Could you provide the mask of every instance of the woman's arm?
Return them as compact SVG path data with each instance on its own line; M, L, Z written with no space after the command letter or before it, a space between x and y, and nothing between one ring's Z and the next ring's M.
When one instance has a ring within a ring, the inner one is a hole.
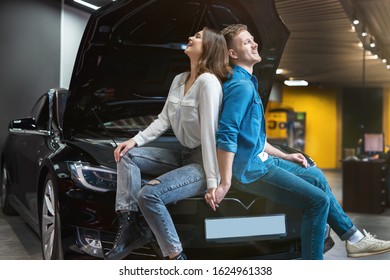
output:
M203 164L206 176L208 189L214 189L218 186L219 180L219 172L216 149L216 139L215 137L218 125L219 111L222 100L222 87L215 75L210 74L204 75L204 74L200 77L202 84L199 88L199 103L200 131Z

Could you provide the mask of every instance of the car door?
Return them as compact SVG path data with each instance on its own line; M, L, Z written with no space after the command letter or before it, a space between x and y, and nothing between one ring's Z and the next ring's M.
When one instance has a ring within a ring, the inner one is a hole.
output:
M31 120L36 125L22 131L10 130L13 135L14 149L13 165L17 172L13 182L14 194L16 195L18 206L23 216L34 224L37 224L38 218L38 202L37 197L39 174L41 165L43 161L52 151L49 147L51 136L52 138L49 123L50 110L51 110L49 94L44 94L37 102L32 111L30 116L27 120Z

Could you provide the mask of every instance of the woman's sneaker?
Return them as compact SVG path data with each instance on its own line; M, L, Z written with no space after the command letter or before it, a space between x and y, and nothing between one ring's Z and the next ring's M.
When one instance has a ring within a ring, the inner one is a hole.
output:
M383 253L388 252L390 251L390 241L385 241L377 239L369 233L364 230L363 229L364 238L362 238L359 242L355 243L351 243L347 240L346 243L347 256L355 258L360 257L369 256Z

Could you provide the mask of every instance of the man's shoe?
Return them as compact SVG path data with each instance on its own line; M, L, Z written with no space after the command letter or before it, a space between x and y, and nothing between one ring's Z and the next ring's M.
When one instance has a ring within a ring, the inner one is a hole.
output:
M358 242L353 244L347 241L346 240L346 244L347 256L350 257L356 258L357 257L361 257L379 254L383 253L388 252L390 251L390 241L385 241L377 239L369 233L364 230L363 229L364 238L363 238Z
M114 260L119 260L124 258L131 252L136 249L148 243L149 239L140 226L138 222L138 212L129 211L121 211L117 213L119 222L119 226L113 248L105 255L105 259Z

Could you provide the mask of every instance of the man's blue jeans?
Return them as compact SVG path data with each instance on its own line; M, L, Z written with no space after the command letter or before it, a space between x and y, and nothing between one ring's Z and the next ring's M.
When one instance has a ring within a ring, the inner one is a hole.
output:
M204 173L202 160L201 147L179 151L150 147L141 147L130 150L117 164L118 179L117 184L116 210L138 211L138 206L155 236L164 256L168 256L182 251L182 246L171 217L165 205L177 201L201 194L206 193L206 178ZM154 178L145 182L141 182L141 175Z
M322 172L319 168L312 166L305 168L296 163L270 156L265 162L269 172L258 180L249 184L243 184L235 183L233 187L242 191L265 197L275 202L302 209L303 213L301 232L302 256L303 259L323 259L323 250L326 226L326 222L334 230L341 240L346 240L355 233L357 229L349 218L345 213L333 195L326 179Z

